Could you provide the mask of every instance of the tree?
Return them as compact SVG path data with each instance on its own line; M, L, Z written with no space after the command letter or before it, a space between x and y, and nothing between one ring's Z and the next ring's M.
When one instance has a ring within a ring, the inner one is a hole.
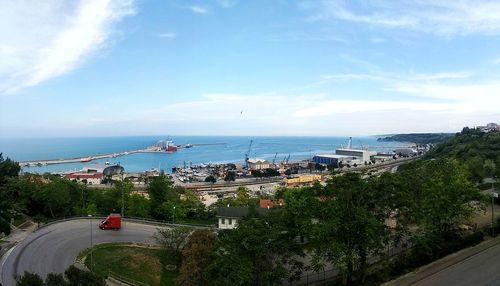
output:
M238 221L238 228L220 233L213 255L213 259L205 272L207 285L282 285L282 280L287 278L291 280L295 279L294 265L301 265L296 259L300 254L294 234L289 232L282 226L280 217L254 215L245 219Z
M98 276L92 272L88 271L81 270L76 267L72 265L67 269L63 272L68 280L70 286L78 286L82 285L91 286L102 286L106 285L104 279Z
M49 273L46 278L45 281L45 285L48 286L69 286L69 284L64 278L63 274Z
M128 216L137 217L147 218L149 216L150 210L150 201L146 198L143 196L139 194L133 194L129 197L128 202L128 208L127 210Z
M216 238L214 232L211 230L205 229L203 230L196 230L191 234L187 243L182 251L182 262L176 282L177 285L186 286L206 285L208 282L204 276L204 272L211 261L210 256L214 246Z
M44 286L44 282L41 277L37 274L33 273L30 273L25 271L24 274L16 279L16 286Z
M0 186L3 186L6 182L8 178L18 176L19 173L21 168L20 167L18 163L13 161L9 158L4 159L3 157L3 153L0 153Z
M322 172L327 168L321 164L317 163L316 163L314 167L315 169L316 170Z
M233 181L235 181L236 177L236 173L233 171L228 171L226 174L225 178L224 176L224 181L228 182Z
M10 234L10 226L9 222L12 217L15 210L16 205L18 205L14 197L11 196L9 189L5 186L11 178L17 178L20 170L20 167L18 163L11 160L9 158L5 159L3 157L3 153L0 153L0 197L2 198L0 201L0 233Z
M181 261L181 251L186 241L192 230L190 227L177 227L173 228L166 228L158 229L158 232L155 236L155 238L160 245L171 262L178 266Z
M367 261L368 257L377 255L383 249L388 233L384 224L385 216L385 208L381 206L387 202L379 201L379 196L371 189L366 181L362 180L359 174L347 173L343 176L334 177L320 193L322 200L314 214L319 223L312 226L311 239L315 248L315 268L318 270L322 268L325 261L333 263L345 281L345 285L351 285L356 278L363 282L367 269Z
M208 182L213 184L214 183L217 181L216 177L214 175L210 175L205 178L205 182Z
M150 201L150 211L152 216L158 219L168 219L162 211L161 207L164 202L169 201L176 201L178 198L177 194L174 191L173 182L171 178L162 173L158 177L152 178L148 186L147 190L149 195Z

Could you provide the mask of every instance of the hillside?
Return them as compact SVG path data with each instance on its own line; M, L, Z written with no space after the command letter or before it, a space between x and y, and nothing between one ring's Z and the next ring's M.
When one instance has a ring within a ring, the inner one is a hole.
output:
M438 144L427 153L426 157L430 159L435 158L455 158L467 166L472 180L478 182L483 178L494 175L500 178L500 132L495 132L485 133L475 129L464 128L462 132Z
M417 144L422 144L437 143L442 141L454 135L453 133L411 133L409 134L397 134L385 137L379 137L376 141L389 142L411 142Z

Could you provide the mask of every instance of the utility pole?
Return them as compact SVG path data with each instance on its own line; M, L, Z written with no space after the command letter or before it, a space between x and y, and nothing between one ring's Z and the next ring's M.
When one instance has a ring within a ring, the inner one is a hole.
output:
M122 183L121 181L122 196L121 201L122 201L121 214L122 219L124 216L124 189L125 185L124 187L123 174L123 169L121 172L121 179Z
M173 210L172 217L173 217L172 224L175 224L175 208L177 207L173 206Z
M496 236L495 235L495 231L494 214L494 202L495 198L498 198L498 193L495 192L495 187L494 183L496 182L495 177L493 177L492 186L492 191L491 196L492 200L491 204L492 212L492 220L491 224L492 230L492 237Z
M89 217L90 235L90 269L92 272L93 268L93 242L92 225L92 215L90 214L87 216Z

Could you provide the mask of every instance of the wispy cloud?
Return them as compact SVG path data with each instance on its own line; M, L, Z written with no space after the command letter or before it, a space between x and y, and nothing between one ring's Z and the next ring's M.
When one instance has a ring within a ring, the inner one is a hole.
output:
M329 1L306 2L302 7L311 12L310 20L324 20L333 19L391 28L403 28L444 35L463 35L475 33L494 34L500 34L500 1L483 1L465 0L449 1L429 0L411 1L413 0L391 1L356 1L334 0Z
M21 89L36 85L42 82L67 73L78 67L92 54L106 46L112 36L114 25L124 17L135 13L133 1L95 0L86 0L86 1L62 3L51 1L39 1L29 2L21 1L5 2L0 12L0 64L0 93L14 93Z
M199 14L207 14L209 13L209 9L206 7L198 5L190 5L192 6L188 6L189 10L190 10L194 13Z
M177 36L176 33L159 33L161 34L156 34L156 36L161 38L172 39L176 37Z
M238 1L236 0L217 0L215 1L219 4L218 5L224 8L230 8L236 5Z

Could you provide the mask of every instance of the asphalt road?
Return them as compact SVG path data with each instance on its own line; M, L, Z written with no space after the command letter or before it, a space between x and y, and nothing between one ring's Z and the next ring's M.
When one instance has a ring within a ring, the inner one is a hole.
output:
M466 286L472 285L477 286L500 286L500 244L496 244L496 245L468 258L420 281L411 285L420 286L432 286L443 285Z
M92 226L92 239L94 244L113 242L131 242L151 244L155 244L154 234L156 233L157 226L128 222L122 222L122 229L117 231L111 230L102 230L98 228L99 220L95 220L81 219L68 221L54 224L41 229L29 235L28 237L15 247L6 260L3 266L1 279L4 286L8 286L15 285L15 276L20 275L25 271L34 272L39 274L44 277L51 272L56 272L61 273L74 262L74 260L79 253L90 246L90 230Z

